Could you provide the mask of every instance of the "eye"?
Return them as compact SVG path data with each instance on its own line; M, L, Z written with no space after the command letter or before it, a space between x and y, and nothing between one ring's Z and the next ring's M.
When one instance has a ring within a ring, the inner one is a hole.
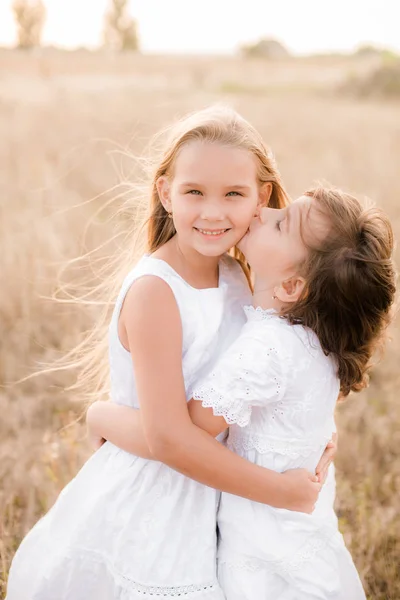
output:
M236 191L232 191L228 193L227 192L227 196L242 196L242 194Z
M186 192L187 194L198 195L202 195L202 194L199 190L193 189L194 190L190 190Z
M281 231L281 226L282 220L278 221L276 221L276 226L275 226L278 231Z

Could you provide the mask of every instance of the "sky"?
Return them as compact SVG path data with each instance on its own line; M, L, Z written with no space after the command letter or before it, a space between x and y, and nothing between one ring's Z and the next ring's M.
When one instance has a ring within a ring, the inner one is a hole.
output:
M351 51L361 44L368 43L400 51L400 0L244 0L156 0L131 0L131 14L137 20L142 51L150 53L232 53L241 45L253 42L263 37L269 37L279 40L293 53L302 54L331 51ZM84 46L94 48L100 44L103 17L110 0L44 0L47 10L47 18L44 34L44 43L69 48ZM15 28L11 10L11 0L0 0L0 45L11 45L15 43Z

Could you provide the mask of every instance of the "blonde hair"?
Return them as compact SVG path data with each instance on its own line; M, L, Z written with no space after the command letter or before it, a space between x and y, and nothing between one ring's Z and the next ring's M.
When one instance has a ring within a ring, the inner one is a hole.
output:
M193 141L210 142L247 150L253 154L257 160L257 178L260 185L268 182L273 185L269 203L271 207L282 208L289 202L288 196L284 189L272 153L265 145L260 135L252 125L231 108L220 106L213 106L188 115L156 135L150 148L161 145L161 150L157 158L149 163L150 198L143 196L134 208L128 207L127 214L134 216L132 223L124 237L128 247L112 260L112 266L102 284L95 289L92 297L96 298L96 305L101 301L105 306L94 328L79 345L70 352L64 361L63 368L78 367L77 382L70 389L79 388L89 400L97 399L108 394L108 375L109 371L107 351L108 341L107 334L110 311L113 305L123 278L132 267L139 254L146 252L153 253L175 235L175 228L160 200L157 189L157 180L162 176L173 176L173 168L178 154L184 146ZM234 248L230 252L240 263L250 283L249 270L244 258L238 249ZM127 202L132 204L132 194Z

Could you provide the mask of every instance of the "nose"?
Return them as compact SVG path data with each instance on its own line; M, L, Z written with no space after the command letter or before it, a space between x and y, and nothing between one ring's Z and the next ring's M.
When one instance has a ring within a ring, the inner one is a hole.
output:
M284 212L284 209L278 209L266 207L263 207L260 212L260 219L262 223L267 223L269 219L270 219L275 216L276 217Z
M225 217L224 213L223 208L220 202L216 201L211 201L204 203L202 207L201 218L207 221L222 221Z

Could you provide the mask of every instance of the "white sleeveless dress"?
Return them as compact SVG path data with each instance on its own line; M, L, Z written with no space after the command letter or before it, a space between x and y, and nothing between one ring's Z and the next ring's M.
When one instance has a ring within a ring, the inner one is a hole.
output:
M245 308L247 321L238 337L202 382L195 387L193 396L226 420L230 425L227 446L246 460L280 473L289 469L304 468L313 472L332 434L334 410L339 392L336 362L324 353L315 334L299 325L291 325L272 310L255 309L251 306ZM330 482L321 492L313 515L275 508L222 492L218 518L220 537L218 556L218 577L227 600L366 600L357 572L339 531L333 504L334 479L331 474Z
M180 474L162 463L138 458L107 442L88 460L78 474L62 491L53 507L34 527L23 540L14 558L9 575L7 600L142 600L146 599L225 600L216 578L216 511L219 493ZM244 321L242 307L251 297L243 272L237 262L227 255L220 260L219 288L198 290L190 286L166 262L146 255L127 277L117 300L110 327L111 398L115 402L139 408L130 354L120 344L117 331L118 318L124 297L134 281L143 276L153 275L165 280L174 293L181 315L183 330L183 370L187 400L191 398L194 384L210 370L218 355L237 335Z

